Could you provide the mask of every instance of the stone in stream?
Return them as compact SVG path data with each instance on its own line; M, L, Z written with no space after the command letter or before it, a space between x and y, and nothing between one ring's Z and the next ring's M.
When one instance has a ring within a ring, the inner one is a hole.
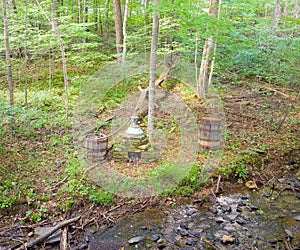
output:
M238 206L236 209L237 212L243 212L243 211L242 207Z
M249 210L250 212L260 210L260 208L252 204L249 205Z
M209 207L208 209L211 213L216 214L218 213L218 210L213 207Z
M223 223L224 221L225 220L221 217L216 217L218 218L215 218L216 223Z
M288 229L284 229L286 236L287 239L290 240L294 237L292 232L290 232L292 231Z
M300 192L296 192L295 194L296 198L300 199Z
M279 177L278 182L282 184L285 183L285 178L280 178Z
M199 211L195 208L192 208L186 211L186 215L191 216Z
M300 221L300 215L294 217L296 221Z
M137 236L135 237L134 237L129 240L128 241L129 244L136 244L146 239L145 238L144 236Z
M155 242L159 240L160 239L160 235L159 234L155 234L151 236L151 240Z
M79 250L87 249L88 248L88 244L86 243L82 244L79 248Z

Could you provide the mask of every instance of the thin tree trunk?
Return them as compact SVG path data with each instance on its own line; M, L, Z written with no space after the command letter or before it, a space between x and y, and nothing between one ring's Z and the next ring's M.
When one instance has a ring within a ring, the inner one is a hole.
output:
M202 58L197 85L197 94L199 98L202 98L206 96L208 92L208 88L211 82L212 76L213 75L214 59L216 52L216 43L213 39L212 37L206 39L204 44ZM218 18L220 17L221 4L221 0L210 0L209 9L209 15L213 17Z
M37 3L42 12L46 18L51 24L53 32L54 32L57 37L59 45L61 51L61 55L63 67L64 82L65 92L65 101L66 113L66 117L68 120L69 104L68 79L67 68L67 64L64 46L62 38L58 28L57 21L56 19L52 20L50 19L40 4L38 0L36 0Z
M10 48L9 36L8 25L7 11L6 4L6 0L2 0L2 12L3 16L4 32L5 52L6 56L7 74L8 88L9 86L10 106L13 107L14 107L14 87L12 74L12 70ZM13 114L11 117L10 125L11 123L11 130L13 136L15 132L15 118Z
M156 10L153 17L152 36L151 48L150 59L150 74L149 89L149 93L148 114L148 137L150 142L152 142L154 138L153 139L154 127L154 110L155 104L154 106L155 98L155 80L156 68L157 54L157 50L159 27L159 17L157 12ZM156 0L154 2L155 5L158 5L160 3Z
M121 7L120 0L113 0L114 14L115 27L116 37L116 49L118 56L122 54L122 49L121 47L123 43L122 25Z
M78 0L78 24L82 23L81 22L81 0Z
M273 30L276 30L277 28L280 16L281 8L280 9L281 0L276 0L274 12L273 23Z
M126 56L127 48L126 44L127 32L126 30L128 14L129 2L129 0L126 0L124 12L123 27L123 47L122 62L122 66L124 66L126 61Z
M28 40L27 31L28 13L28 0L25 0L25 21L24 19L25 27L24 34L25 38L24 45L24 51L23 49L24 55L24 61L25 79L25 88L24 92L25 98L25 106L27 111L28 109L28 63L27 46L27 38Z
M297 0L295 0L294 13L293 17L296 19L300 18L299 17L299 1Z
M84 7L83 9L84 11L83 15L84 13L83 19L83 23L86 24L88 23L88 7L87 0L84 0ZM87 43L87 38L84 38L83 42L86 43ZM84 28L86 29L84 30L89 31L87 27Z
M109 36L109 19L108 21L109 17L109 0L106 0L105 5L106 6L105 9L106 7L105 14L105 31L104 36L105 42L108 42Z
M285 3L284 9L283 12L283 16L285 19L288 15L288 12L289 0L286 0Z

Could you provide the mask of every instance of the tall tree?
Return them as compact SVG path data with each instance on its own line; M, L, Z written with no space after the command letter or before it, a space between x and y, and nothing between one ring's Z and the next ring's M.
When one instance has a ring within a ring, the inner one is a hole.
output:
M116 37L116 47L117 53L119 56L122 52L123 37L122 26L122 22L121 5L120 0L113 0L114 16L115 27Z
M2 0L2 10L3 18L4 30L5 50L6 57L7 73L7 78L10 96L10 106L13 107L14 105L14 87L12 73L11 57L10 48L9 36L8 23L7 11L6 4L6 0ZM12 134L14 134L15 130L15 119L13 115L11 121L11 126Z
M277 28L280 16L281 10L280 3L281 5L281 0L276 0L274 11L273 22L273 29L276 30L276 28Z
M157 54L159 27L159 15L158 11L155 11L153 16L152 35L151 47L150 58L150 72L149 90L148 117L148 133L149 141L151 142L153 141L154 123L154 110L155 104L154 106L155 98L155 80L156 68ZM154 0L153 2L157 7L159 3L158 0Z
M197 93L199 98L201 97L205 97L207 94L209 85L210 85L212 77L214 64L214 59L217 45L215 41L212 37L210 37L206 39L204 44L202 58L199 75L197 80ZM221 0L210 0L209 7L209 15L215 18L220 18ZM198 40L196 38L196 45L198 44Z
M127 29L126 31L127 25L128 12L129 4L129 0L126 0L125 5L124 13L123 26L123 46L122 61L122 65L125 65L126 58L127 46L126 42L127 34Z
M299 1L297 0L295 0L294 13L293 17L296 19L300 18L299 17Z
M68 82L67 63L65 50L63 41L58 27L58 23L57 18L53 18L53 20L50 19L47 14L42 7L39 1L37 0L36 1L39 7L51 25L52 27L52 29L56 36L58 41L61 52L62 63L63 67L64 82L65 92L65 100L66 114L66 118L68 118L69 106L69 99ZM56 4L52 2L54 0L51 0L51 4ZM54 7L53 7L51 8L56 8Z

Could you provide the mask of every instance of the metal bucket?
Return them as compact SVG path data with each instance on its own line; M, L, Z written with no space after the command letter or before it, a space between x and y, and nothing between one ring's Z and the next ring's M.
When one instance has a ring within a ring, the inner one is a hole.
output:
M206 150L217 150L221 148L221 132L222 132L221 128L222 124L221 123L221 119L208 117L204 117L201 119L200 126L200 148L202 148Z
M105 159L107 153L108 143L108 138L106 135L102 134L87 134L84 140L84 147L86 148L87 154L87 158L93 162L101 161Z

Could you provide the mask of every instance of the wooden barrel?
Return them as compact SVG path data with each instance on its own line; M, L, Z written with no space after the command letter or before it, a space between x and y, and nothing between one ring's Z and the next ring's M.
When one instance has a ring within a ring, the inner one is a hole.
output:
M86 148L87 154L88 159L94 162L100 161L104 160L107 152L108 142L108 138L106 135L102 134L87 134L84 140L84 147Z
M206 150L216 150L221 148L221 119L209 117L204 117L201 119L200 126L200 147Z

